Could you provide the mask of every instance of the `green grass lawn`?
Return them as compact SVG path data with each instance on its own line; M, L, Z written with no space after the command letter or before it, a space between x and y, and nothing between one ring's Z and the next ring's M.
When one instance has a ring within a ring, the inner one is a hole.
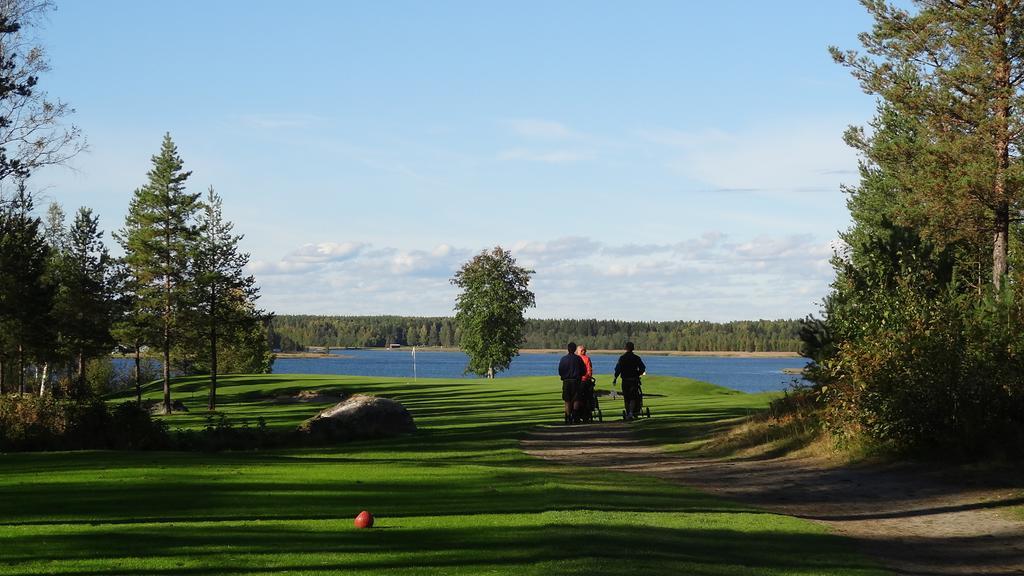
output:
M232 453L116 452L0 454L0 574L544 574L814 574L857 575L885 573L851 551L846 541L809 522L761 512L650 478L595 469L562 466L530 458L521 452L517 442L530 427L560 421L559 383L550 378L400 381L395 379L329 376L270 375L224 377L220 407L234 420L264 418L270 426L291 427L323 407L310 404L278 404L272 398L289 392L318 388L375 394L399 399L413 414L421 431L411 436L317 448ZM680 378L649 378L644 384L655 418L636 424L649 439L675 445L694 441L725 420L764 406L768 396L741 394ZM194 411L168 418L172 426L195 427L204 424L205 391L202 379L181 379L174 393ZM351 519L364 508L378 515L374 530L355 530Z

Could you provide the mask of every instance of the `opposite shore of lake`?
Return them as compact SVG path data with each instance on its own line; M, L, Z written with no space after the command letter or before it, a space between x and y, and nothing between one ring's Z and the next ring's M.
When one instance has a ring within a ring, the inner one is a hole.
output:
M652 356L679 356L741 358L800 358L799 354L795 352L780 351L764 352L734 351L654 351L638 350L636 354ZM310 347L307 351L299 352L274 352L278 358L318 358L336 356L336 354L331 354L329 350L364 350L385 352L408 351L414 348L418 352L461 352L460 348L438 347L403 346L399 348L369 347L332 348ZM564 349L524 349L519 350L523 354L564 354ZM622 354L624 350L589 349L588 353L592 355L615 355Z

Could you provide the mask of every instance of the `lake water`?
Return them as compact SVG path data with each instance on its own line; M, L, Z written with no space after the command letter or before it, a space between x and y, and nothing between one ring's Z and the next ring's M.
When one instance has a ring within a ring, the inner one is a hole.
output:
M666 375L687 377L746 392L776 391L786 389L799 377L781 372L786 368L802 368L807 362L801 358L741 358L649 355L643 357L649 375ZM278 374L333 374L414 378L414 366L412 349L404 348L399 350L332 350L330 357L306 358L277 358L272 371ZM461 352L431 351L417 351L415 358L415 376L423 378L452 378L465 377L463 371L467 364L467 356ZM551 376L556 379L559 354L528 353L520 355L513 360L509 369L498 376ZM618 356L592 354L591 359L601 385L609 384Z

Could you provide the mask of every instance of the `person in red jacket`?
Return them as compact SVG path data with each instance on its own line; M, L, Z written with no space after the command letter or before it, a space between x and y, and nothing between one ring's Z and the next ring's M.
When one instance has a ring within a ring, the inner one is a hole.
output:
M581 392L580 394L582 419L586 421L590 421L590 415L593 410L593 401L595 384L596 382L593 376L593 370L591 360L587 354L587 349L585 345L578 345L576 353L584 363L585 371L581 379Z
M583 345L578 345L577 347L576 354L583 360L586 369L581 381L585 383L593 383L593 369L591 360L587 354L587 348Z
M562 397L565 404L565 423L570 424L575 423L580 420L582 378L586 371L586 367L582 359L576 354L577 346L573 341L567 344L567 354L561 358L558 368L558 373L562 381Z

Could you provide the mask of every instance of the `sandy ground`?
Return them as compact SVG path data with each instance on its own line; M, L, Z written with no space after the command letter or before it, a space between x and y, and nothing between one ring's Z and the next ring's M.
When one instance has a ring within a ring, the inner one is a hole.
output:
M1024 575L1024 523L1012 519L1006 508L1024 504L1023 478L998 478L984 484L941 471L908 466L836 468L810 458L787 458L744 460L693 459L671 454L635 440L628 424L619 422L589 425L541 427L521 442L526 452L538 457L570 464L601 467L654 476L779 513L817 521L854 540L863 553L872 556L899 575Z

